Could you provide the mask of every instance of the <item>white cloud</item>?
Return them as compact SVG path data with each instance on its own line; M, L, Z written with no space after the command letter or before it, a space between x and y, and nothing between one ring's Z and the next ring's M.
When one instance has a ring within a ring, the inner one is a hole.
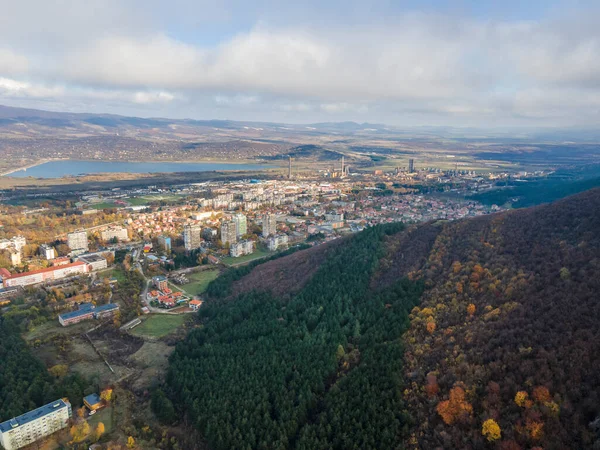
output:
M173 101L176 97L172 94L164 91L158 92L137 92L133 94L133 101L138 104L161 103L168 103Z
M0 48L0 75L12 75L26 73L29 67L29 63L28 60L25 56L17 54L11 50L7 48Z
M0 78L0 95L8 97L41 98L60 97L64 95L65 89L61 87L49 87L39 84L30 83L7 78Z
M594 22L597 15L585 12L552 20L485 20L448 15L409 13L343 27L336 21L307 25L287 17L276 26L254 20L255 25L216 38L202 33L202 28L213 20L230 21L234 10L248 6L233 0L208 8L206 18L194 16L211 2L192 3L178 0L178 8L188 13L184 19L158 1L143 9L134 1L92 0L84 6L73 0L56 7L25 0L11 3L0 21L0 101L4 98L43 98L97 105L125 105L154 112L160 108L186 115L225 114L232 118L256 114L256 119L310 120L314 117L387 121L418 120L455 121L469 125L476 121L513 120L596 123L600 106L600 30ZM38 13L28 24L26 15L36 5ZM176 24L185 24L183 31Z

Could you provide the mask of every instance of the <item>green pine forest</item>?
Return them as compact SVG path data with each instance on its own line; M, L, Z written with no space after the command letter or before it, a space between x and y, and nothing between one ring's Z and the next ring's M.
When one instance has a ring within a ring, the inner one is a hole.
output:
M177 348L172 358L167 384L176 403L188 413L190 419L215 449L369 449L396 448L408 431L410 420L402 401L403 377L401 336L408 326L408 316L422 292L422 284L402 279L380 292L370 289L370 281L384 252L383 239L402 230L402 224L392 224L369 229L350 240L329 257L303 289L290 300L283 301L266 293L246 293L231 301L214 301L201 311L206 326L193 332Z

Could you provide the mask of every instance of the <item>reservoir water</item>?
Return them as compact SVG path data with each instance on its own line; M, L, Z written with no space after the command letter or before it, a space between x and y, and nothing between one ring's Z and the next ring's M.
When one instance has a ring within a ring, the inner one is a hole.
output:
M100 161L62 160L48 162L22 170L16 171L6 175L12 177L57 178L68 176L77 176L86 174L111 173L160 173L191 172L257 170L266 169L274 166L257 164L208 162L204 163L162 162L134 162Z

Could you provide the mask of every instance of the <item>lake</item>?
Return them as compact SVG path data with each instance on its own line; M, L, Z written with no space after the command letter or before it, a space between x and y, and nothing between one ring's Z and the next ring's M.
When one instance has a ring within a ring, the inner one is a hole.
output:
M256 164L208 162L204 163L158 162L132 162L62 160L64 161L51 161L33 167L7 174L9 177L58 178L68 176L76 176L86 174L111 173L163 173L186 172L226 171L237 170L259 170L273 167L274 166Z

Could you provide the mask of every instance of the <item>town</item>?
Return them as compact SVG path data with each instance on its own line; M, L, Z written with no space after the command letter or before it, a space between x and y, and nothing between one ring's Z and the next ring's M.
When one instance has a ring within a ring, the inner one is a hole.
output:
M206 288L223 272L282 254L330 242L378 224L393 222L414 223L457 219L488 214L503 209L496 205L487 206L468 198L469 193L489 190L497 179L526 176L522 174L477 174L467 171L415 168L412 159L408 167L370 173L353 172L341 159L329 169L314 174L294 173L291 158L286 175L276 178L211 181L170 186L150 186L79 193L75 198L29 197L27 206L2 206L0 236L0 303L3 313L15 317L30 344L42 354L55 354L49 361L51 370L82 374L95 380L76 402L83 405L75 415L68 399L60 399L0 424L2 444L6 449L19 448L54 435L58 444L66 439L86 441L103 433L89 429L88 422L97 427L101 420L110 422L117 411L97 394L114 388L118 399L128 398L118 380L128 379L136 396L143 402L149 371L164 365L170 351L167 342L196 324L193 313L202 309ZM94 354L91 372L81 368L74 353L64 353L67 336L74 340L66 348L86 348ZM138 357L154 361L140 364Z

